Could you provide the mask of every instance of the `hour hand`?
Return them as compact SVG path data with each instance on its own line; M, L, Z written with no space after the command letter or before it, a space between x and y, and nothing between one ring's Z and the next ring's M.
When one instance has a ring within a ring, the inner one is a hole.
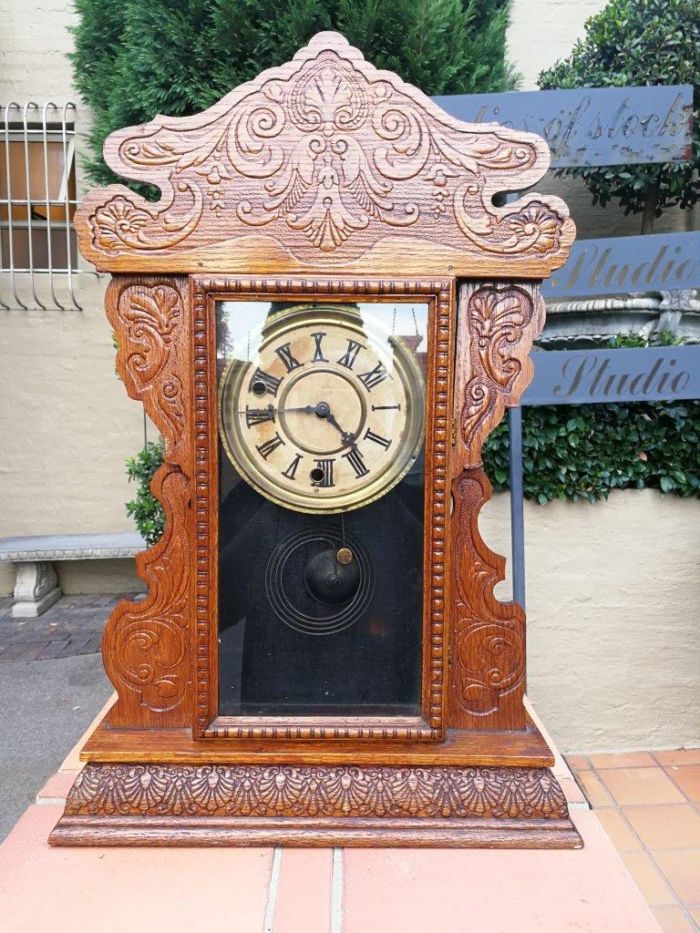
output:
M330 410L325 416L325 420L337 429L340 433L343 446L348 446L353 449L355 448L355 435L351 432L345 432L339 424Z

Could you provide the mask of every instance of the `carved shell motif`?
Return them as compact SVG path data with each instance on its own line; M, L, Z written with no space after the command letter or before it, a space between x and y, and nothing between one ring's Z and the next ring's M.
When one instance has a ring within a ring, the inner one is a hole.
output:
M484 819L566 819L567 803L557 782L546 769L520 768L432 768L340 766L328 768L308 766L134 765L88 764L79 774L67 800L66 815L143 816L234 816L392 817L415 819L479 818Z
M206 245L264 234L302 262L359 257L385 237L399 234L422 242L431 241L465 252L506 257L561 257L561 261L544 263L544 270L562 263L574 230L564 205L555 199L528 198L504 208L493 207L493 193L525 187L543 175L550 161L547 147L539 137L491 125L466 125L448 116L421 93L388 72L377 71L338 34L321 33L287 65L264 72L197 117L157 118L149 124L113 133L105 148L107 161L120 175L160 186L164 198L154 206L118 185L89 194L76 220L86 258L192 250Z

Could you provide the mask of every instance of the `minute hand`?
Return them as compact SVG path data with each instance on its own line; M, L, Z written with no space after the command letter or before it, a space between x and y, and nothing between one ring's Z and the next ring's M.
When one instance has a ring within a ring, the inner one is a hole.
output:
M315 413L315 407L310 405L301 407L285 408L275 408L269 405L267 410L268 410L273 414L283 414L300 412L303 413L311 414ZM247 414L248 409L238 410L238 414L243 415Z

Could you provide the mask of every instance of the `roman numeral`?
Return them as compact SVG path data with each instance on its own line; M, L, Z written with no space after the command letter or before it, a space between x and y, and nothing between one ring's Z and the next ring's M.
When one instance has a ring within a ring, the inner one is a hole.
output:
M386 379L389 375L384 365L380 361L371 371L358 375L358 378L366 387L370 391L377 385Z
M392 441L382 436L375 433L368 427L363 438L370 440L378 444L384 448L384 449L388 449Z
M246 409L245 413L246 417L246 423L248 427L269 421L274 421L274 408L272 404L263 409L251 409L246 404Z
M352 369L356 360L358 354L360 350L365 348L363 345L353 340L348 338L347 342L348 344L346 352L343 355L337 362L349 369Z
M315 468L311 472L312 486L326 488L334 486L333 471L334 459L317 459Z
M250 381L249 386L249 390L259 398L268 392L276 397L281 380L275 377L269 373L259 368L257 368Z
M325 332L317 332L310 335L314 338L315 344L315 348L312 362L328 362L328 360L324 357L321 346L322 339L326 336Z
M369 471L358 448L353 448L348 453L343 455L343 456L352 466L357 479L367 475Z
M294 480L299 464L302 459L302 455L297 453L296 455L285 471L281 474L291 480Z
M297 359L293 355L290 348L290 342L275 349L276 354L278 355L284 364L288 372L300 367L301 365Z
M393 405L372 405L371 407L372 411L385 410L401 410L401 405L398 403Z
M266 461L272 452L285 443L280 434L276 431L274 436L260 445L257 445L256 448L261 455Z

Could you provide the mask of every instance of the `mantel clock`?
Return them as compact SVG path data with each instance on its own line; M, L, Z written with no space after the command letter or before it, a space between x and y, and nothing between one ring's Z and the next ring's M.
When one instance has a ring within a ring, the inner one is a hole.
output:
M566 260L575 229L561 200L532 194L497 207L498 195L530 187L548 168L548 149L539 137L490 124L459 123L390 72L377 71L337 33L321 33L287 65L266 71L196 117L167 118L113 133L104 147L108 164L122 177L161 188L161 201L151 204L120 184L88 192L75 220L83 256L111 276L105 306L118 341L117 368L131 398L140 400L164 437L164 462L152 484L167 516L163 537L136 561L149 590L142 602L120 602L104 630L103 660L119 697L82 750L85 763L51 839L52 844L527 846L575 847L581 843L550 767L553 755L524 709L525 625L522 608L493 596L504 565L479 536L478 515L491 490L481 464L482 443L532 376L528 353L544 319L538 283Z

